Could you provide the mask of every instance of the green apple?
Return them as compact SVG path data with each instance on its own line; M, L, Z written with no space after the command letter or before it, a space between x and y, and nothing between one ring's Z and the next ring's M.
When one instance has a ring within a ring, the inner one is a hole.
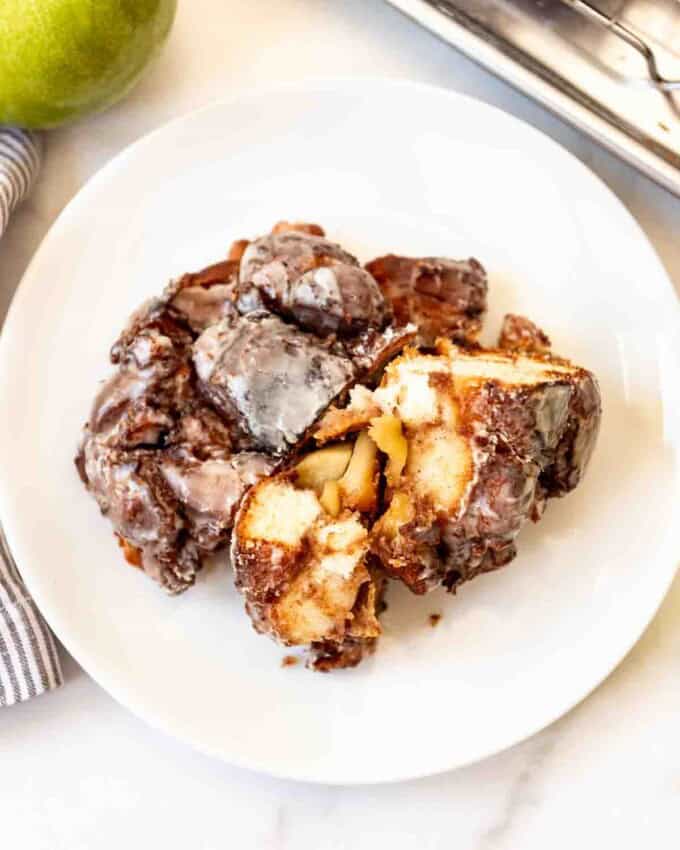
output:
M178 0L0 0L0 123L36 128L52 127L90 112L106 108L126 94L136 82L148 63L160 49L172 26Z

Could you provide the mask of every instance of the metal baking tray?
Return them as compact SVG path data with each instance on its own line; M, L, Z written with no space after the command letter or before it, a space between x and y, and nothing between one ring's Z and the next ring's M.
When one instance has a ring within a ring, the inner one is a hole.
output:
M566 119L680 197L680 0L388 0L391 4L476 61Z

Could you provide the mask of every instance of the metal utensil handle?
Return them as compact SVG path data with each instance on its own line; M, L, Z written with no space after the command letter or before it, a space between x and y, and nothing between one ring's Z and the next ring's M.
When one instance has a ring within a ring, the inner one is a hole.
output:
M632 47L645 59L651 83L661 91L666 92L680 90L680 80L668 80L661 75L658 68L656 57L652 48L644 39L627 26L610 17L585 0L562 0L566 5L614 33Z

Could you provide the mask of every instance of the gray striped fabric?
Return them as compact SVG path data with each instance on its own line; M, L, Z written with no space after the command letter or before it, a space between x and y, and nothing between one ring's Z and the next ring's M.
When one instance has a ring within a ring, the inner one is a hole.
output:
M0 525L0 706L11 705L28 699L61 684L62 676L54 640L35 605L27 593L10 552ZM11 212L29 191L40 166L40 139L33 134L10 128L0 128L0 239L7 225Z
M12 210L26 196L40 168L41 150L40 139L37 135L17 129L0 127L0 239L6 227Z
M62 684L62 675L54 639L31 598L27 593L10 552L0 526L0 706L6 706L29 699Z

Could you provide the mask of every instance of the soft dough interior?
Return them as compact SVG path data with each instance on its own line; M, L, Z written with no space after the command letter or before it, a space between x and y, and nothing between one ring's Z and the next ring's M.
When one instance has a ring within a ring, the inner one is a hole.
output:
M335 518L325 512L314 490L297 488L290 478L284 475L264 482L256 489L239 526L238 539L248 551L251 562L261 559L264 570L270 566L281 570L282 582L275 599L269 603L263 601L268 627L284 644L297 645L332 639L340 641L347 635L370 638L377 636L379 627L373 610L367 611L362 605L361 624L356 622L356 607L363 586L372 582L364 562L368 547L368 532L356 513L347 510Z
M289 644L338 641L351 637L373 638L380 632L375 610L374 565L404 582L417 594L442 583L449 587L483 571L501 566L514 556L514 538L527 518L538 518L549 489L539 483L539 475L559 458L560 447L566 438L576 445L570 403L586 381L595 387L594 419L599 416L597 389L590 374L564 361L546 356L496 350L464 349L442 340L433 354L410 349L387 365L378 388L356 387L344 409L331 408L317 425L314 436L323 447L307 454L285 473L256 485L237 525L236 571L249 569L244 554L259 551L259 558L282 576L275 600L259 606L260 627ZM329 487L334 487L332 499L326 498Z

